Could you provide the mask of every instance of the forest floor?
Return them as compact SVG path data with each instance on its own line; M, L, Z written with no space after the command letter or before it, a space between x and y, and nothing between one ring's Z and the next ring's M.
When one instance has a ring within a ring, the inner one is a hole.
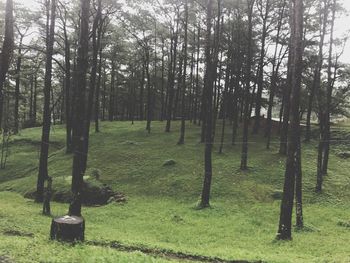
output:
M304 218L306 226L304 231L293 231L293 241L285 242L275 240L279 217L280 198L284 174L285 157L278 155L278 137L274 138L271 149L265 150L265 138L261 135L249 137L249 171L243 172L239 171L241 145L231 146L230 141L231 136L228 131L223 154L218 154L218 144L213 149L213 176L211 208L202 210L196 209L203 181L203 145L199 143L200 128L192 124L187 125L185 146L176 145L179 134L179 122L173 123L172 133L164 133L164 123L153 121L151 134L147 134L144 122L137 122L133 125L128 122L102 122L100 134L91 133L88 175L98 169L103 183L126 195L127 203L111 203L105 206L83 208L83 215L86 220L86 244L66 245L56 242L49 241L49 231L51 218L41 215L41 206L22 196L35 191L41 128L24 129L20 135L11 138L10 153L6 169L0 171L0 262L184 262L175 253L203 256L202 261L215 262L214 257L226 260L241 260L271 262L350 262L350 161L336 156L342 151L350 151L348 136L350 129L346 124L337 125L336 132L342 136L332 147L328 174L324 182L324 193L315 195L317 141L303 145L302 160L304 182ZM69 192L72 156L66 155L64 147L65 133L64 126L53 126L51 139L49 173L53 178L53 188ZM54 216L67 214L68 204L52 202L52 211ZM163 166L169 160L174 160L176 164Z

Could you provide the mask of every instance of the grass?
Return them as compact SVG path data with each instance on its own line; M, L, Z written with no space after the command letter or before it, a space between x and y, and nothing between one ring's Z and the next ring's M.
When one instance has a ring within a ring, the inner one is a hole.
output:
M93 241L116 241L129 244L234 260L260 260L270 262L350 262L350 229L339 222L348 222L350 218L349 162L335 156L336 148L331 153L329 173L324 182L324 193L315 195L316 142L303 145L304 211L306 231L294 231L292 242L274 241L278 223L280 201L273 197L282 189L285 159L277 154L278 140L274 138L270 151L265 150L265 139L260 136L250 136L249 169L246 173L239 170L240 156L240 145L230 146L230 134L226 135L227 140L223 154L218 154L218 144L213 149L213 177L211 209L196 210L203 179L203 145L199 143L200 127L188 124L185 145L177 146L179 123L175 123L171 133L164 133L164 123L154 122L151 135L145 132L145 122L136 122L133 126L128 122L103 123L99 135L92 132L89 159L89 171L101 170L101 180L117 191L126 194L128 202L124 204L111 204L101 207L84 207L83 212L86 222L86 239ZM12 138L11 152L6 169L0 171L0 244L0 255L8 255L17 262L163 262L171 260L138 253L128 253L116 250L87 245L69 246L47 241L51 219L40 214L41 206L21 196L35 189L37 171L40 128L23 130L19 136ZM49 163L49 174L54 177L53 188L69 189L69 178L71 174L72 156L64 154L64 127L55 126L52 135L51 157ZM67 212L67 204L52 203L53 215L61 215ZM3 233L12 229L25 233L34 233L34 238L8 236ZM176 164L163 166L167 160L174 160Z

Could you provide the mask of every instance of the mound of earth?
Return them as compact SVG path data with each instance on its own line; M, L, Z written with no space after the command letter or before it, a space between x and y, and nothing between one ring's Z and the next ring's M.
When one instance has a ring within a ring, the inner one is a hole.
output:
M125 202L126 198L124 194L113 191L110 187L96 180L88 180L83 182L82 197L82 203L87 206L92 206L105 205L112 202ZM72 199L72 194L69 187L62 189L56 189L53 185L52 196L52 201L70 203ZM26 198L35 199L35 192L30 192L24 195Z

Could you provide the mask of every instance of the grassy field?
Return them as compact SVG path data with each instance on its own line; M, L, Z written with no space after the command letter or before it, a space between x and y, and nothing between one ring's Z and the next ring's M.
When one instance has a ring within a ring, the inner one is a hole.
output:
M118 241L124 244L220 258L228 260L261 260L265 262L350 262L350 179L349 174L350 162L335 156L337 151L350 149L347 142L332 148L328 175L324 181L324 194L315 194L316 142L303 145L304 204L305 231L293 232L293 241L287 242L274 241L278 224L280 199L276 198L282 189L285 159L278 154L278 139L274 139L270 150L265 150L265 139L260 136L250 136L249 153L249 172L239 171L241 145L231 146L229 132L223 154L217 154L218 148L215 144L213 155L213 179L211 209L196 210L202 184L203 172L203 145L199 143L200 128L189 123L186 132L186 145L177 146L179 123L174 123L171 133L164 133L164 123L154 122L151 135L146 134L144 122L136 122L133 126L128 122L103 122L99 135L92 132L88 174L95 169L100 170L102 182L125 194L128 202L121 204L114 203L100 207L83 207L83 214L86 220L86 240L100 242ZM50 218L41 215L41 206L22 196L35 190L41 129L36 128L23 130L20 135L12 138L8 163L6 170L0 170L0 257L5 256L16 262L175 262L179 259L133 252L128 252L89 244L70 246L48 241ZM65 132L63 127L55 126L52 132L49 165L49 174L54 177L53 188L69 190L72 161L72 155L65 155L64 144ZM53 215L62 215L67 212L68 204L52 203ZM175 165L163 166L170 159L176 161ZM347 131L347 125L340 125L342 130Z

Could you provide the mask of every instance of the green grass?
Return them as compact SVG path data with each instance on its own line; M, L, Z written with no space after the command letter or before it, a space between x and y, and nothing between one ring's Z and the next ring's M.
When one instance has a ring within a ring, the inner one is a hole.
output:
M175 123L171 133L164 133L164 123L154 122L151 135L147 135L144 122L136 122L134 126L127 122L103 122L99 135L92 132L88 168L101 170L101 180L117 191L126 194L128 201L124 204L112 204L96 208L83 207L83 213L86 220L86 240L119 241L123 243L235 260L261 260L269 262L350 262L350 229L339 223L350 221L350 178L348 174L350 162L336 157L333 150L330 157L329 174L324 180L324 194L315 194L316 142L303 145L304 213L307 231L293 232L293 242L279 242L274 240L278 223L280 201L273 198L273 194L282 189L285 159L277 154L278 139L273 140L271 150L265 150L265 140L260 136L250 136L249 153L249 172L239 171L240 155L240 145L231 146L228 133L223 155L217 154L218 148L215 144L213 155L213 183L210 209L195 210L201 189L203 177L203 145L199 143L200 128L189 123L186 132L186 145L177 146L179 123ZM128 253L106 248L84 245L70 246L48 241L50 218L40 215L41 206L19 196L34 190L37 171L40 128L23 130L20 136L12 138L11 152L6 169L0 171L0 208L0 255L8 255L18 262L164 262L165 258L156 258L139 253ZM72 156L64 154L64 141L65 135L63 127L55 126L52 135L51 157L49 163L49 174L54 177L53 188L69 189L69 178L71 174ZM34 233L34 239L27 237L13 237L2 234L9 229L15 229L27 233ZM54 215L66 214L67 204L52 203ZM162 166L168 160L174 160L176 165Z

